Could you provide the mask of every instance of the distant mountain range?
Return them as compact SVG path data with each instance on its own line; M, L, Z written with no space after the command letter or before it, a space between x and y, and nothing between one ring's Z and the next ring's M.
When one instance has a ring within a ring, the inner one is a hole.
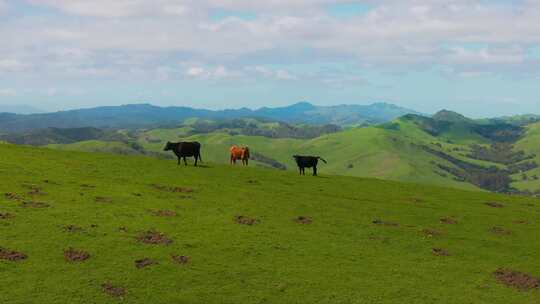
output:
M265 107L255 110L246 108L214 111L187 107L160 107L148 104L139 104L90 108L66 111L25 115L8 113L0 113L0 132L8 133L13 132L25 132L38 129L51 128L79 128L84 127L107 128L131 128L150 127L164 125L177 124L189 118L214 119L262 118L289 123L302 124L333 124L341 126L384 123L407 114L419 114L418 112L387 103L376 103L369 105L316 106L307 102L301 102L287 107L269 108Z

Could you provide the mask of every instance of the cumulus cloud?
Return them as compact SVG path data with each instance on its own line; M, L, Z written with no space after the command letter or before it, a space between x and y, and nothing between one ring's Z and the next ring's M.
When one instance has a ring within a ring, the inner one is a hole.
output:
M17 91L13 89L9 88L0 88L0 97L13 97L17 95Z
M363 66L392 70L445 65L457 73L471 73L467 66L473 65L476 73L506 73L510 68L514 73L524 69L531 73L531 60L527 55L527 49L540 44L540 2L529 0L510 2L475 0L343 0L269 0L265 1L235 0L27 0L27 4L55 9L60 14L7 20L0 29L0 35L6 43L0 44L0 59L0 72L18 72L30 70L37 73L86 77L117 77L122 74L139 75L151 75L157 79L166 80L181 76L202 79L229 79L256 75L277 80L292 80L300 78L293 69L259 69L253 68L284 62L290 54L307 53L297 59L316 65L325 62L351 62ZM338 3L357 3L370 5L371 9L364 14L342 19L329 14L327 8ZM213 9L223 9L235 12L253 12L257 18L247 20L233 16L217 20L210 18ZM177 65L178 60L191 60L198 63L190 66ZM468 48L472 44L479 44L480 48Z

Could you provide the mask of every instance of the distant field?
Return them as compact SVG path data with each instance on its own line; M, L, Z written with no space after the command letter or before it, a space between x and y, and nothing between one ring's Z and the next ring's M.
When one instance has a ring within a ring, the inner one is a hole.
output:
M208 162L202 167L177 167L173 161L145 157L60 151L0 144L0 295L1 303L340 303L540 303L540 292L536 287L523 292L501 282L518 277L521 288L540 277L540 266L536 257L540 255L540 200L528 197L509 196L379 180L328 175L337 159L327 151L331 164L321 170L322 177L300 176L293 172L255 168L233 167ZM365 133L363 143L381 137ZM390 156L379 168L393 167ZM310 145L334 140L330 137L318 139ZM501 272L496 277L495 272L503 268L523 273ZM352 136L356 130L341 136Z

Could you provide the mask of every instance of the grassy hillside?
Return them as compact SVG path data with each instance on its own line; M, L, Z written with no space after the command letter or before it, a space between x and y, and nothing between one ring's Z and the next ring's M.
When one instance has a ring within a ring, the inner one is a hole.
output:
M527 126L526 136L520 140L516 144L516 148L525 150L527 152L536 154L536 162L540 163L540 123L535 123ZM517 174L513 177L518 181L514 183L514 187L525 190L536 191L540 189L540 167L530 171L526 172L527 180L523 180L522 174ZM537 180L533 177L539 177Z
M161 150L167 141L200 141L203 145L203 159L218 163L229 163L228 149L232 145L246 145L251 148L256 166L296 169L291 155L298 154L320 155L330 162L322 168L326 173L363 177L373 177L392 180L447 186L464 189L481 189L498 192L513 193L524 191L540 191L540 186L536 156L534 124L528 129L501 121L474 121L451 111L441 111L431 118L417 115L408 115L383 125L361 128L352 128L339 132L331 126L293 126L249 119L219 122L196 119L186 122L182 127L169 129L161 128L148 130L128 131L112 134L100 141L93 140L59 145L48 145L56 149L111 152L123 154L140 154L172 157L172 153L165 153ZM514 147L514 141L519 141Z
M208 164L204 167L176 167L175 162L144 157L57 151L0 144L0 235L0 258L15 250L9 257L27 257L16 261L0 260L0 293L4 303L395 303L397 298L402 303L539 303L539 290L518 291L497 281L493 273L502 267L540 277L540 267L535 258L540 254L539 231L540 201L532 198L513 197L377 180L324 175L318 178L298 176L293 172ZM147 244L139 241L140 234L150 230L161 234L149 241L171 240L166 244ZM90 256L86 261L68 262L63 254L69 248L80 251L78 257ZM146 267L136 268L137 260L151 264ZM303 224L293 220L304 216Z

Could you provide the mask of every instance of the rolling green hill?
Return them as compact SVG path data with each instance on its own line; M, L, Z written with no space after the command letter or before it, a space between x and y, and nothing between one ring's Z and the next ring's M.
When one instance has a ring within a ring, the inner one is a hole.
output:
M47 147L64 150L99 152L109 152L126 155L149 155L164 158L173 158L172 153L166 153L161 150L167 141L200 141L203 146L203 160L225 164L229 162L228 149L233 145L245 145L251 148L255 166L295 170L292 154L320 155L329 161L320 167L325 173L439 185L471 190L478 189L498 192L532 194L540 191L537 155L534 145L524 143L534 141L534 125L528 126L508 120L472 120L454 112L443 110L431 117L410 114L385 124L367 127L342 129L331 125L291 125L270 120L248 118L229 120L190 119L173 128L157 128L133 130L110 130L102 131L90 128L80 129L47 129L18 135L14 134L2 137L10 142L31 144L50 143Z
M166 141L200 141L203 146L203 159L219 163L228 163L228 150L231 145L248 145L254 153L255 165L295 170L292 154L309 154L322 156L328 160L328 165L323 165L321 169L326 173L431 184L467 189L481 189L508 192L511 182L505 169L508 164L500 164L498 159L485 158L478 150L494 142L492 138L511 138L516 131L513 126L505 126L504 130L512 130L502 135L498 133L500 128L485 124L477 124L454 113L444 111L431 118L414 115L408 115L389 123L373 127L353 128L312 138L274 138L270 136L253 136L263 131L242 132L230 127L238 124L225 124L226 128L217 128L215 123L208 123L201 125L199 120L175 129L158 129L144 130L131 134L131 141L118 143L123 146L122 154L144 154L149 152L172 156L161 151ZM51 145L50 147L69 150L106 151L111 144L106 142L87 141L64 145ZM249 123L265 131L269 125L263 123L255 124ZM197 133L192 130L195 124L199 125ZM476 157L471 157L471 152L476 152Z
M539 303L540 293L534 286L540 276L540 267L535 258L540 252L537 236L540 230L540 201L536 199L377 180L327 175L302 177L287 171L225 166L208 163L203 167L178 167L171 161L145 157L58 151L47 149L0 144L0 249L0 293L3 303L393 303L397 300L404 303Z

